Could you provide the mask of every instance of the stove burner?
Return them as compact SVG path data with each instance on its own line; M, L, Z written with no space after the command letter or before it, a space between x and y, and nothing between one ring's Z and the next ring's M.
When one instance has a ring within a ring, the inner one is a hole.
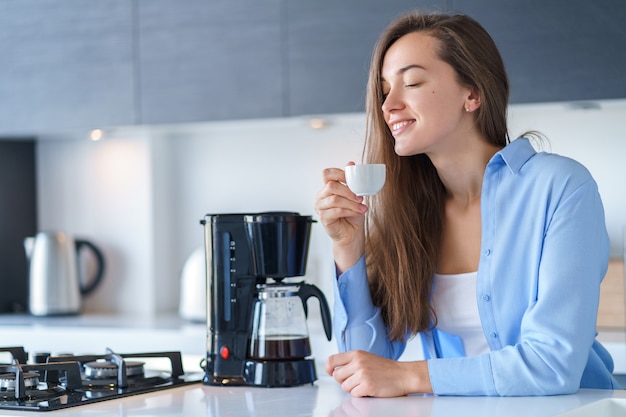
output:
M16 400L15 395L12 391L0 391L0 408L37 409L40 402L48 401L53 402L68 401L67 398L72 397L80 399L83 394L69 393L61 387L54 387L52 388L45 388L28 390L26 396L19 400ZM17 406L5 407L4 403L15 405Z
M43 411L49 411L155 391L201 382L204 373L185 374L182 365L182 355L178 352L160 352L119 354L108 349L104 355L56 356L49 356L45 363L40 362L41 358L33 358L35 363L26 363L27 356L23 348L0 348L0 352L10 352L13 357L12 364L0 364L0 409ZM145 363L138 361L149 358L160 358L169 359L171 367L169 371L144 370Z
M104 360L102 361L93 361L84 364L85 374L86 379L95 379L97 380L115 378L118 376L118 365L112 361ZM144 377L144 362L139 362L125 361L127 377Z
M0 391L15 391L16 385L16 373L6 373L4 374L0 374ZM26 389L31 389L35 387L39 384L39 374L35 372L26 372L22 374L24 380L24 384Z

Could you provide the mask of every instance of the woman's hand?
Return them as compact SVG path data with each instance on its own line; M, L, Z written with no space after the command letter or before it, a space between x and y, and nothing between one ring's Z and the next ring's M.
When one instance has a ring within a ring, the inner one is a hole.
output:
M334 168L328 168L323 171L324 186L318 193L316 197L315 210L320 215L320 220L333 242L334 259L338 269L342 272L354 265L364 252L364 214L368 209L363 203L363 197L356 196L345 184L345 173L342 169Z
M343 390L355 397L363 397L367 396L378 397L394 397L417 393L432 393L428 371L427 361L401 362L385 358L363 351L350 351L329 356L325 370L341 385Z

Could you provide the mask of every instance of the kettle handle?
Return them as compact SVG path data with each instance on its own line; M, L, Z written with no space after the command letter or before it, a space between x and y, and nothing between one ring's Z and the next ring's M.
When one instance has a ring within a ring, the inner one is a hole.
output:
M93 291L100 283L103 277L105 268L105 264L104 257L101 251L92 243L90 241L77 239L75 240L76 248L77 253L80 252L81 247L85 246L90 249L95 256L97 263L97 267L95 275L92 281L88 284L84 286L81 283L80 290L81 294L85 295Z
M298 294L302 301L305 314L308 317L307 301L309 297L314 297L318 299L320 304L321 316L324 329L328 341L330 341L332 337L332 327L330 310L323 292L317 287L311 284L301 283Z

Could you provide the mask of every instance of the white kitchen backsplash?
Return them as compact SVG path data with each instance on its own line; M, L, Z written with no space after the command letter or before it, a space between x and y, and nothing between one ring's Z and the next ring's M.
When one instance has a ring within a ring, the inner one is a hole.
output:
M85 301L84 312L101 313L117 312L151 315L161 312L177 311L180 273L185 260L203 241L203 231L199 221L206 213L287 210L313 215L314 198L321 185L321 170L328 166L342 166L350 160L360 160L364 126L362 114L325 117L328 128L315 130L309 127L309 118L299 118L235 121L194 125L140 128L118 128L107 132L107 137L98 143L89 141L85 133L42 138L38 143L38 172L39 222L41 228L66 230L92 239L103 246L109 267L104 284ZM314 224L306 279L319 285L328 294L332 295L330 284L333 269L329 243L320 224Z
M623 244L622 231L626 222L626 194L624 184L626 173L626 99L588 103L553 103L511 106L509 114L511 134L520 134L527 130L540 130L548 139L546 150L574 158L587 167L597 181L605 208L607 228L611 239L611 256L615 258L623 258Z
M152 213L152 194L149 151L151 144L147 139L134 139L116 138L98 143L73 139L38 142L37 152L38 223L41 230L63 230L92 241L102 249L106 260L105 275L101 285L85 301L86 309L92 311L123 311L139 313L155 310L150 278L153 274L151 239L154 232L151 221Z
M84 312L150 315L178 310L180 271L187 257L202 243L203 231L199 221L205 213L280 210L290 210L316 216L313 208L315 195L321 187L321 170L329 166L341 167L350 160L360 161L365 125L363 114L321 115L327 126L317 130L310 127L310 116L279 119L243 120L177 126L121 127L106 130L105 140L91 143L84 132L42 137L38 144L38 213L40 229L61 229L92 239L103 247L108 261L108 268L103 286L85 300ZM510 111L510 131L512 138L526 130L539 130L549 138L549 150L575 158L588 167L597 180L605 204L613 256L622 257L622 230L626 220L626 194L623 190L626 167L623 161L626 150L626 100L595 102L599 109L574 103L554 103L511 106ZM322 288L331 304L333 271L330 242L319 223L313 227L306 279Z

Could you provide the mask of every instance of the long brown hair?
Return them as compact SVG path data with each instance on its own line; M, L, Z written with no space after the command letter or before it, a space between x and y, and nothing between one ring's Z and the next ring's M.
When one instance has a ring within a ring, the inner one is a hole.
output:
M381 75L383 59L390 46L401 37L409 33L421 31L438 40L437 56L454 68L460 84L477 89L480 95L482 105L473 113L478 131L490 143L503 148L509 141L506 122L509 86L504 64L493 40L481 25L467 15L411 12L396 19L380 37L372 56L366 101L367 128L364 155L365 162L387 164L387 182L382 191L370 201L366 224L367 231L366 252L368 279L374 304L381 307L383 319L388 327L390 339L397 340L433 327L436 323L436 317L430 303L432 284L442 240L446 191L430 159L424 154L406 157L398 157L394 151L394 140L384 119L382 110L383 98Z

